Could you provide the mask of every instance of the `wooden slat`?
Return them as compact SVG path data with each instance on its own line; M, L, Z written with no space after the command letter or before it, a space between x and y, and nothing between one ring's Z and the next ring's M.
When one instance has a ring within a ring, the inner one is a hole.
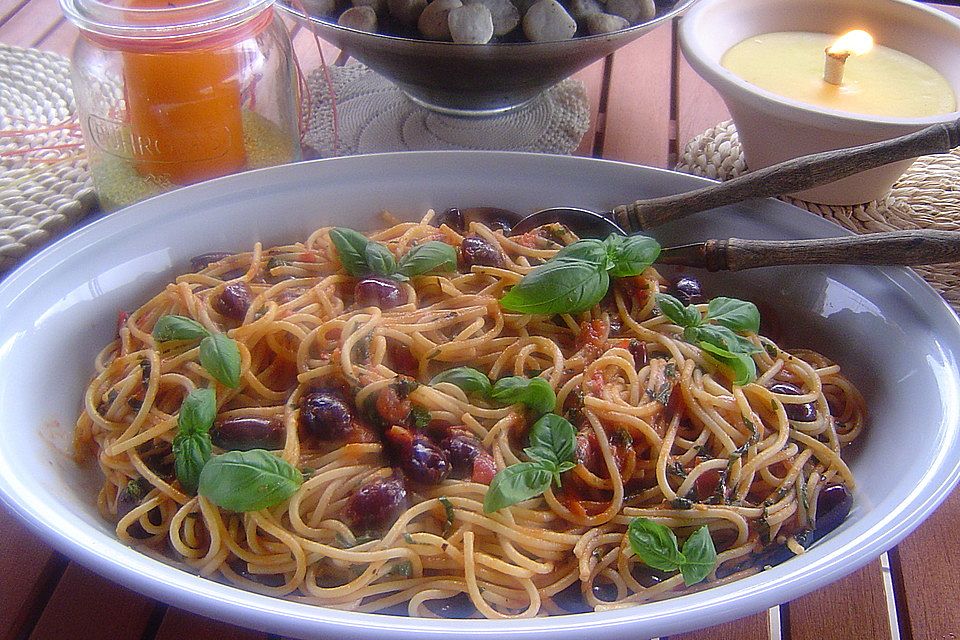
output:
M697 135L721 121L729 119L730 114L718 93L690 67L678 50L677 71L678 92L677 119L677 131L678 153L682 154L684 146Z
M24 527L15 517L0 506L0 536L6 550L0 554L0 639L7 640L21 637L24 625L38 614L44 603L45 589L49 580L55 580L66 561Z
M36 44L36 47L40 49L53 52L68 57L72 56L72 51L78 35L79 31L75 25L65 19L63 19L55 28Z
M826 638L841 638L845 640L880 640L891 638L886 598L883 586L882 571L879 561L874 561L859 571L819 590L788 603L789 639L794 640L822 640Z
M75 563L71 563L56 588L30 636L30 640L138 640L142 637L157 603L128 589L112 583Z
M603 89L603 76L607 59L603 59L592 64L573 75L574 79L581 81L584 85L590 108L590 125L579 146L573 153L574 155L587 156L593 155L595 141L600 118L599 113L601 101L601 93Z
M769 640L768 616L764 613L749 616L694 632L669 636L669 640Z
M663 167L667 166L672 128L670 115L672 71L672 24L666 24L642 36L637 40L614 53L610 73L610 85L607 105L602 154L604 158Z
M62 16L60 8L57 0L31 0L28 4L16 11L0 28L0 42L10 45L25 47L32 47L54 28Z
M955 490L939 509L891 553L891 557L900 615L900 627L911 631L906 636L919 640L927 638L953 638L960 630L960 609L955 604L960 592L958 577L960 573L960 557L956 552L960 545L960 490Z
M265 633L244 629L225 623L213 620L178 609L168 609L156 634L154 640L260 640L267 640L269 636Z

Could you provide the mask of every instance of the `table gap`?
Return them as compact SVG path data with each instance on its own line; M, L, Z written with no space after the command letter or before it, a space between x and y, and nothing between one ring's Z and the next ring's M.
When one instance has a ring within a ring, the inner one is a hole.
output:
M913 640L909 601L905 588L905 583L902 571L902 563L898 546L887 553L889 565L893 599L895 604L898 617L897 628L901 640Z
M609 54L604 59L603 72L599 98L596 127L594 137L594 141L591 156L599 158L603 157L603 149L605 137L605 132L606 116L613 66L613 54Z
M35 595L30 600L31 606L20 613L22 620L11 627L10 634L6 640L27 638L31 635L39 620L47 604L70 563L69 559L59 553L53 553L46 563L37 582Z

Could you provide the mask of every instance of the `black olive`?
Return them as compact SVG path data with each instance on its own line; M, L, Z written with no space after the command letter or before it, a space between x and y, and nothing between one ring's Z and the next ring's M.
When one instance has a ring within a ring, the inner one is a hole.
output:
M279 419L275 419L251 416L240 416L224 419L214 424L210 431L211 440L214 445L226 450L236 450L245 451L255 449L262 449L275 450L283 447L285 440L285 431L282 423Z
M198 272L212 264L231 256L232 254L224 252L211 252L192 257L190 260L191 266L194 272Z
M229 318L236 320L243 320L249 308L253 298L253 294L248 285L244 282L236 282L226 286L219 296L215 299L213 305L216 311Z
M375 306L381 309L388 309L407 303L407 293L393 280L381 277L371 276L360 279L355 288L355 301L361 306Z
M639 371L649 363L649 360L646 347L646 343L638 339L631 339L628 345L628 349L634 359L636 371Z
M411 480L423 484L438 484L446 478L450 471L450 465L443 451L435 444L426 437L419 435L415 435L409 448L400 451L398 456L399 466Z
M463 214L461 210L457 208L449 208L437 216L433 221L436 226L446 225L459 233L463 233L465 229L465 222Z
M348 403L333 393L326 391L311 391L303 396L300 401L299 425L322 440L332 440L345 437L350 430L353 417L353 413Z
M593 611L584 598L581 589L581 583L579 579L575 581L551 597L554 603L568 613L585 613Z
M460 434L446 437L441 443L441 447L451 465L454 475L458 477L468 477L472 475L474 458L484 450L480 441L470 436Z
M468 270L473 266L478 265L496 267L502 267L504 260L503 255L498 247L495 246L482 237L476 236L466 236L461 243L459 252L460 264L463 268Z
M852 506L853 498L846 486L841 484L834 484L824 488L818 497L815 526L813 534L815 540L821 538L838 527L847 517Z
M698 279L688 276L681 276L670 287L669 292L686 305L697 304L703 301L701 284Z
M120 520L141 504L143 499L152 487L144 478L132 480L120 491L117 500L117 518ZM127 532L133 539L145 539L152 536L146 531L139 522L135 522L128 527ZM147 514L149 521L154 524L159 524L161 520L161 513L156 509L152 509Z
M784 407L788 418L795 421L802 422L811 422L816 420L816 411L813 403L806 403L802 404L785 404ZM771 392L784 395L802 395L805 393L798 387L790 383L782 382L777 382L767 387Z
M380 531L388 528L407 507L407 491L403 479L395 476L383 479L377 479L362 486L349 498L346 507L346 518L354 532Z
M472 602L467 594L461 592L454 596L448 598L436 600L428 600L425 604L426 607L439 616L444 619L457 619L468 618L477 611Z

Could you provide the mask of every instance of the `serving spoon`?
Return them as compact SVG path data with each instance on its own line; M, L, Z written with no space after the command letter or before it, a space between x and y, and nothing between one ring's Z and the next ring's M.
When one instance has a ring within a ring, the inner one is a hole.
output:
M939 123L916 132L879 142L807 155L756 170L727 181L680 194L638 200L631 204L616 206L611 213L599 214L575 207L552 207L535 212L521 219L513 228L513 234L521 234L548 223L560 222L582 237L605 237L611 233L628 233L644 231L694 213L754 198L770 197L800 191L831 182L879 166L924 155L947 152L960 144L960 120L950 123Z

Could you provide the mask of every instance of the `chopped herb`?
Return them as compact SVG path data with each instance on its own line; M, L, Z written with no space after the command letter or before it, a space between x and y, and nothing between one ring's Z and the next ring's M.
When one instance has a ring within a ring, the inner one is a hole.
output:
M668 405L673 386L668 382L663 382L651 396L652 399L664 406Z
M665 367L665 375L669 378L673 378L677 376L677 366L675 362L668 362Z
M747 442L751 444L756 443L759 438L759 433L755 423L745 416L742 416L743 421L745 426L748 428L751 433L751 437Z
M272 257L267 261L266 269L272 277L273 274L273 270L282 267L289 266L289 263L285 260L281 258L277 257Z
M316 473L316 469L311 467L301 467L300 469L301 473L304 477L304 479L308 479Z
M115 389L112 389L107 395L107 403L111 404L116 401L117 397L119 396L119 392Z
M413 570L412 563L407 560L396 563L392 566L389 572L389 575L398 575L405 578L411 577Z
M778 403L776 399L772 398L771 399L771 408L774 413L776 413L778 408Z
M675 460L671 464L667 466L667 472L681 478L686 478L688 475L686 471L683 467L679 460Z
M693 502L687 498L678 496L671 501L671 505L674 509L683 510L687 510L693 508Z
M351 353L353 359L362 364L368 364L370 359L370 354L369 350L372 339L372 334L368 334L356 341Z
M411 409L411 417L416 428L422 429L428 426L432 419L430 411L421 406L414 404Z
M776 359L779 355L779 351L777 347L772 343L766 340L761 340L762 344L766 352L770 357Z
M408 544L415 544L415 542L411 534L407 532L404 532L403 535L404 541Z
M452 530L455 516L454 515L454 509L452 504L446 496L439 496L438 500L444 508L446 521L444 526L443 535L446 538Z
M761 542L766 543L770 543L770 532L771 534L770 526L767 519L769 516L768 506L764 506L762 514L758 520L758 532Z

